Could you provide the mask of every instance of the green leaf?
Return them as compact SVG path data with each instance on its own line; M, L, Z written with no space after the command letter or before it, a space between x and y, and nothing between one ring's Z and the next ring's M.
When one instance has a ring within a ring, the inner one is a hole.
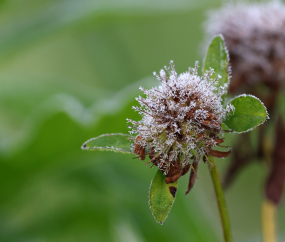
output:
M81 148L84 150L89 150L93 151L94 150L107 151L111 151L123 153L132 153L133 155L133 149L132 147L133 141L131 141L132 136L126 134L122 134L118 133L116 134L105 134L89 140L84 143Z
M229 114L229 118L225 121L224 122L227 126L229 128L236 132L246 132L261 124L267 120L268 116L267 109L259 99L253 96L244 94L237 97L232 100L231 100L230 104L232 104L235 108L235 110Z
M212 68L214 69L214 72L212 76L213 80L215 80L220 74L221 78L213 85L218 88L229 82L229 78L228 74L229 68L229 57L227 49L225 45L224 40L222 35L219 35L214 37L210 44L208 48L207 54L204 61L203 70L204 74Z
M162 171L158 170L153 180L152 180L149 197L150 201L150 207L154 217L156 221L162 224L167 217L168 214L170 210L175 199L175 195L177 190L178 182L166 184L165 181L165 176Z

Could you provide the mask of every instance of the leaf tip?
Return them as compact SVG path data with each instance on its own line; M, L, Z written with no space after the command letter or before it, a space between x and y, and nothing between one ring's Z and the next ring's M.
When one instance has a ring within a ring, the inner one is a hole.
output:
M81 147L82 150L86 150L87 148L86 141Z

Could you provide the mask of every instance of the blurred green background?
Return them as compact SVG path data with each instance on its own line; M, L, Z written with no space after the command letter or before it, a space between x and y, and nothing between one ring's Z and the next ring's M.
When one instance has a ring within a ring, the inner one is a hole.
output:
M148 0L144 1L136 0L1 0L0 5L0 197L0 242L24 242L107 241L123 242L168 241L205 241L222 242L222 232L213 189L206 165L200 164L199 178L189 196L184 197L189 175L180 179L177 195L173 208L163 226L154 221L148 203L148 189L157 168L150 169L141 161L132 159L132 155L82 151L80 147L86 140L104 133L127 133L126 117L139 121L139 115L130 108L137 103L133 99L140 94L139 85L148 88L158 84L151 72L158 71L172 59L175 63L177 72L186 71L189 66L193 67L196 60L202 61L204 32L202 26L207 10L221 6L222 0L180 0L174 1ZM261 241L260 214L265 168L259 164L253 164L242 173L226 195L233 231L234 241ZM278 231L279 241L285 241L285 209L283 205L278 211L279 226ZM221 173L230 160L221 159L217 161ZM229 143L234 142L236 135L228 137Z

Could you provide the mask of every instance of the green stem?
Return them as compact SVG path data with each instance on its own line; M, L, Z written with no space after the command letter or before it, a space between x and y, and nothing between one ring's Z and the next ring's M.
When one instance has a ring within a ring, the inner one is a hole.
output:
M211 176L215 190L217 201L219 207L219 211L222 223L223 231L225 242L230 242L232 241L231 230L229 215L227 209L226 203L222 186L220 180L219 174L215 163L214 157L210 156L208 157L210 162L209 164L209 168Z

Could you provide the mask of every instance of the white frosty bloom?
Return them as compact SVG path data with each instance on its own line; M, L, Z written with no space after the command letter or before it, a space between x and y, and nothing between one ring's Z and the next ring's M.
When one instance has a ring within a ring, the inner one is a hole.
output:
M225 92L226 88L220 88L218 92L214 84L215 80L211 80L212 69L201 77L197 75L198 62L197 61L194 69L189 68L188 72L183 73L178 76L171 61L171 68L165 68L169 74L168 78L162 69L159 75L154 73L161 84L157 87L147 90L140 88L145 94L147 98L139 97L136 100L140 103L141 107L133 107L142 115L142 120L138 122L129 120L133 125L131 133L137 134L134 153L138 155L140 159L144 160L146 155L148 154L153 164L163 171L166 176L166 182L169 183L175 182L180 176L188 172L191 165L191 159L195 163L199 163L199 158L214 153L222 156L222 152L212 151L212 147L224 141L220 136L223 131L221 127L222 121L226 118L227 114L233 110L233 106L230 105L224 109L222 105L222 96Z

